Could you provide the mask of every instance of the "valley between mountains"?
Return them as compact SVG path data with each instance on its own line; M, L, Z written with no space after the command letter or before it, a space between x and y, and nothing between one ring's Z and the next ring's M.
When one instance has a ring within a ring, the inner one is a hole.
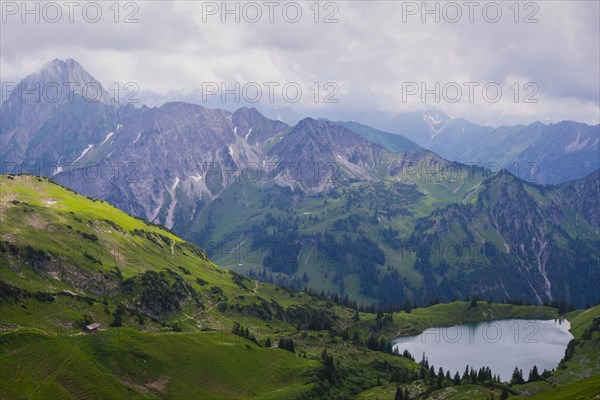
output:
M600 126L570 122L494 128L479 126L429 107L412 113L367 115L358 113L352 122L307 117L291 122L270 118L255 108L211 109L187 102L171 102L155 107L119 103L75 59L55 60L20 81L0 109L0 397L8 399L429 399L591 399L600 396L600 162L599 158ZM572 337L559 364L552 370L515 371L511 380L501 379L492 366L466 366L455 372L431 365L426 355L401 352L392 340L437 328L499 319L568 320ZM54 82L75 82L75 89L52 101L31 96L31 89ZM101 90L92 102L80 88L92 84Z

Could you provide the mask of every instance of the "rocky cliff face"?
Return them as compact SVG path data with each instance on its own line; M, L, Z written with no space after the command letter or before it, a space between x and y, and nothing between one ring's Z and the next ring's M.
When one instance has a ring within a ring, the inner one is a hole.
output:
M0 109L0 116L2 123L0 129L0 154L5 162L14 163L37 161L51 170L50 163L56 164L60 158L71 158L80 153L86 148L87 144L99 141L104 130L116 124L119 118L119 107L101 85L75 61L71 59L64 61L57 59L47 64L39 71L24 78L14 89Z
M172 228L174 215L179 201L183 205L189 205L214 199L222 189L236 180L251 167L260 168L266 163L267 157L256 137L270 138L285 129L287 125L264 118L254 110L243 109L233 114L222 110L210 110L197 105L182 103L169 103L157 108L144 108L128 113L112 131L107 133L101 142L94 144L77 160L82 167L54 176L58 181L67 184L88 195L109 199L120 208ZM102 177L94 181L86 178L86 163L102 172ZM188 218L193 218L193 208Z
M308 118L301 121L268 152L275 160L282 161L282 167L277 176L280 182L288 182L292 185L297 184L299 188L312 192L319 192L331 187L337 182L344 179L351 179L370 180L386 175L387 171L386 162L389 162L389 153L382 147L364 139L343 127L332 122L315 120Z

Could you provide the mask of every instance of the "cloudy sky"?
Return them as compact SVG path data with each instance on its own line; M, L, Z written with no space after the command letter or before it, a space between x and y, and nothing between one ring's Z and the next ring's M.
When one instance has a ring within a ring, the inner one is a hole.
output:
M433 105L452 115L487 124L545 122L568 119L597 124L599 119L600 1L545 1L532 2L478 1L471 6L463 2L427 2L425 10L420 2L384 1L260 2L143 1L127 2L81 2L71 7L62 1L27 4L30 14L24 11L21 2L2 1L0 81L14 83L56 58L74 58L106 87L135 82L141 91L135 96L145 103L155 105L172 100L188 100L213 106L221 101L220 92L224 87L242 98L275 108L290 108L302 115L331 117L343 112L369 111L402 112ZM235 94L225 96L230 109Z

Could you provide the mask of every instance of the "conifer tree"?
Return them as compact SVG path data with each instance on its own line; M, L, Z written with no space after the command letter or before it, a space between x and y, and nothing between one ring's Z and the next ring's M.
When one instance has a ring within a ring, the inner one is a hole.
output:
M395 400L405 400L403 390L398 385L395 395Z
M460 385L461 383L460 375L459 375L458 371L457 371L454 376L453 381L454 385Z
M540 380L541 378L540 376L536 365L534 365L532 370L529 373L528 383L529 382L535 382Z
M512 376L510 383L511 385L514 384L523 384L524 382L522 371L523 370L519 370L518 367L515 367Z

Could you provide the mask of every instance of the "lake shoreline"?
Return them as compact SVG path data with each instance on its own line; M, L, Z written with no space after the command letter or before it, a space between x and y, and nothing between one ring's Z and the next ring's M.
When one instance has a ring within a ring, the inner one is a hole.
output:
M570 330L572 325L566 318L556 319L506 318L497 320L469 322L459 324L431 327L415 335L400 336L390 342L401 355L406 349L415 359L423 354L431 364L446 370L461 371L467 366L488 367L504 380L508 380L513 369L518 367L526 372L535 365L541 371L545 369L551 370L556 368L563 356L568 344L574 337Z

